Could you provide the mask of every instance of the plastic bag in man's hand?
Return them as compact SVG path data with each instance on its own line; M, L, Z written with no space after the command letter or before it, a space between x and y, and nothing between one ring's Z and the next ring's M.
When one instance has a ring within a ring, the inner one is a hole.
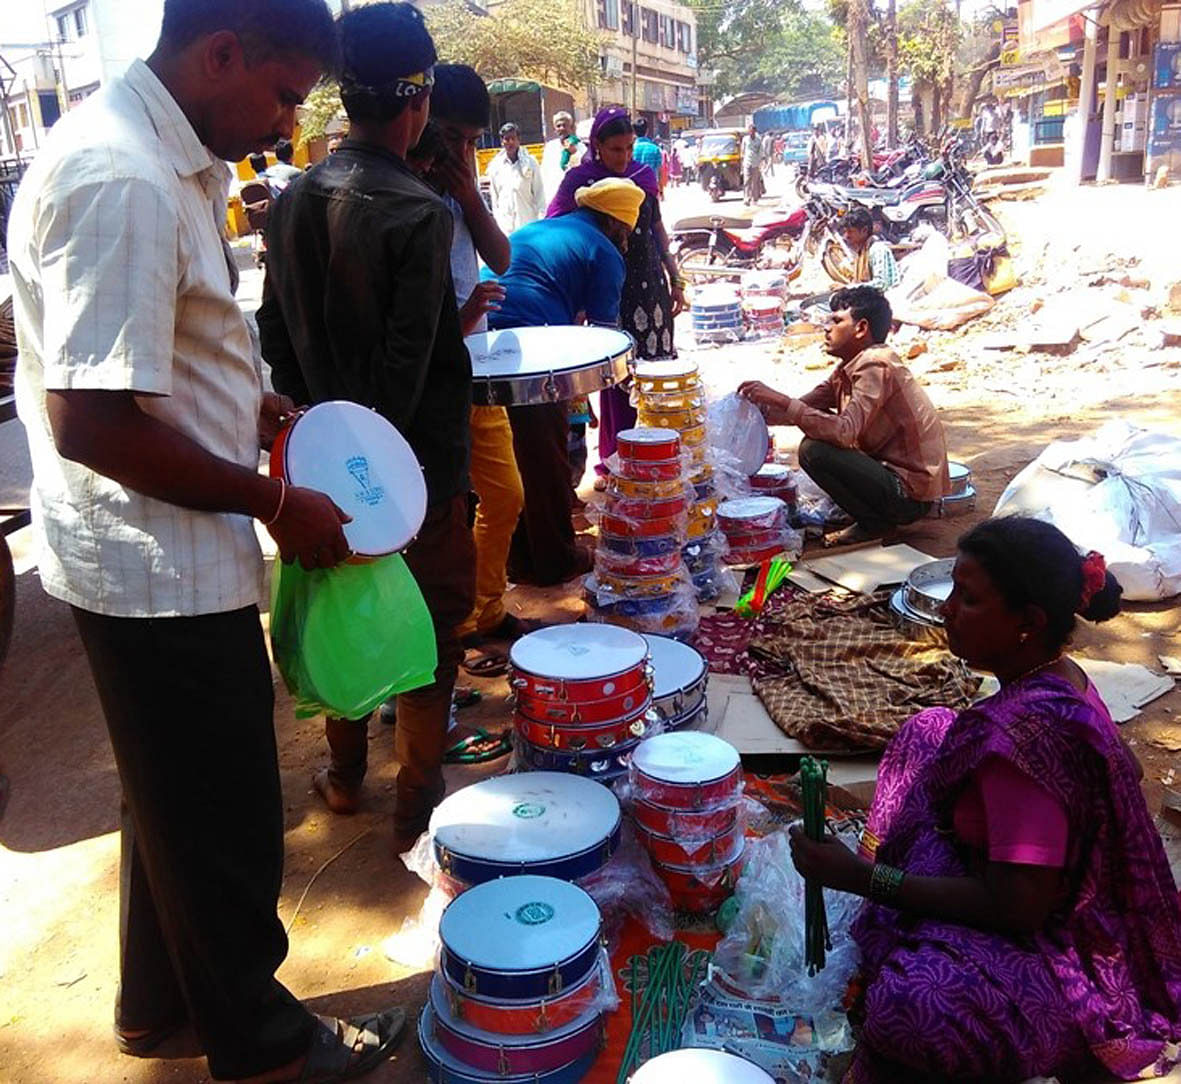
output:
M430 616L416 581L399 553L363 563L345 563L330 569L304 570L299 563L285 564L276 559L272 587L270 631L275 661L296 704L296 717L304 718L322 713L343 718L362 718L392 695L432 683L437 660L435 636Z

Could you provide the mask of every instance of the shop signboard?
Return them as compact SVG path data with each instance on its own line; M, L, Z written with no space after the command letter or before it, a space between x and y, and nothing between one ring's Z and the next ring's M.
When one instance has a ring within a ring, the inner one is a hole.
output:
M1181 89L1181 42L1158 42L1155 46L1153 77L1153 87L1160 90Z
M1153 159L1161 159L1170 166L1170 171L1181 162L1181 89L1157 93L1152 103L1151 124L1149 136L1149 153Z

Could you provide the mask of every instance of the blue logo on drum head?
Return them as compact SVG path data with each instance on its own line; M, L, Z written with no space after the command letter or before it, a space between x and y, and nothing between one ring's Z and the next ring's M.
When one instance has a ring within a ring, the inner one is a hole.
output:
M358 484L360 488L356 495L359 501L370 506L374 506L382 502L384 498L384 487L371 485L368 459L363 456L352 456L345 461L346 468Z
M542 816L545 811L545 806L539 803L522 802L513 808L513 815L522 819L533 819Z
M516 920L523 925L534 926L543 924L551 920L555 914L554 908L547 903L536 901L520 905L515 914Z

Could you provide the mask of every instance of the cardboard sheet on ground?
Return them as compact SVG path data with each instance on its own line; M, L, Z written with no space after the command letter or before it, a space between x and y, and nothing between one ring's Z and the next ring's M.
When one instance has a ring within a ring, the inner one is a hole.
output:
M901 583L914 568L936 558L905 544L883 547L879 546L853 550L810 560L801 564L800 568L855 592L869 594L886 584Z
M1140 715L1139 709L1173 689L1175 683L1172 677L1158 675L1142 665L1091 659L1077 656L1072 656L1088 675L1108 707L1113 720L1119 724Z

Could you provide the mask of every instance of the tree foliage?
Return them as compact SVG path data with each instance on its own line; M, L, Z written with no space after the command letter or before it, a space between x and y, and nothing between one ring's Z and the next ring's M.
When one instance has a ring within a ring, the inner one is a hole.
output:
M844 73L843 47L839 44L832 25L822 16L806 9L797 0L687 0L697 13L698 62L701 69L717 71L716 93L724 95L760 90L786 99L811 96L825 96L834 92Z
M899 10L898 25L899 39L898 46L900 70L909 74L914 81L942 87L948 85L952 79L962 32L961 24L953 9L943 0L912 0Z
M441 61L471 65L486 81L502 78L524 78L567 89L590 89L600 77L599 36L587 26L582 9L574 0L505 0L494 7L490 16L476 14L460 0L451 0L443 5L427 7L424 12ZM326 83L311 92L302 113L301 136L305 141L322 136L342 109L336 83Z

